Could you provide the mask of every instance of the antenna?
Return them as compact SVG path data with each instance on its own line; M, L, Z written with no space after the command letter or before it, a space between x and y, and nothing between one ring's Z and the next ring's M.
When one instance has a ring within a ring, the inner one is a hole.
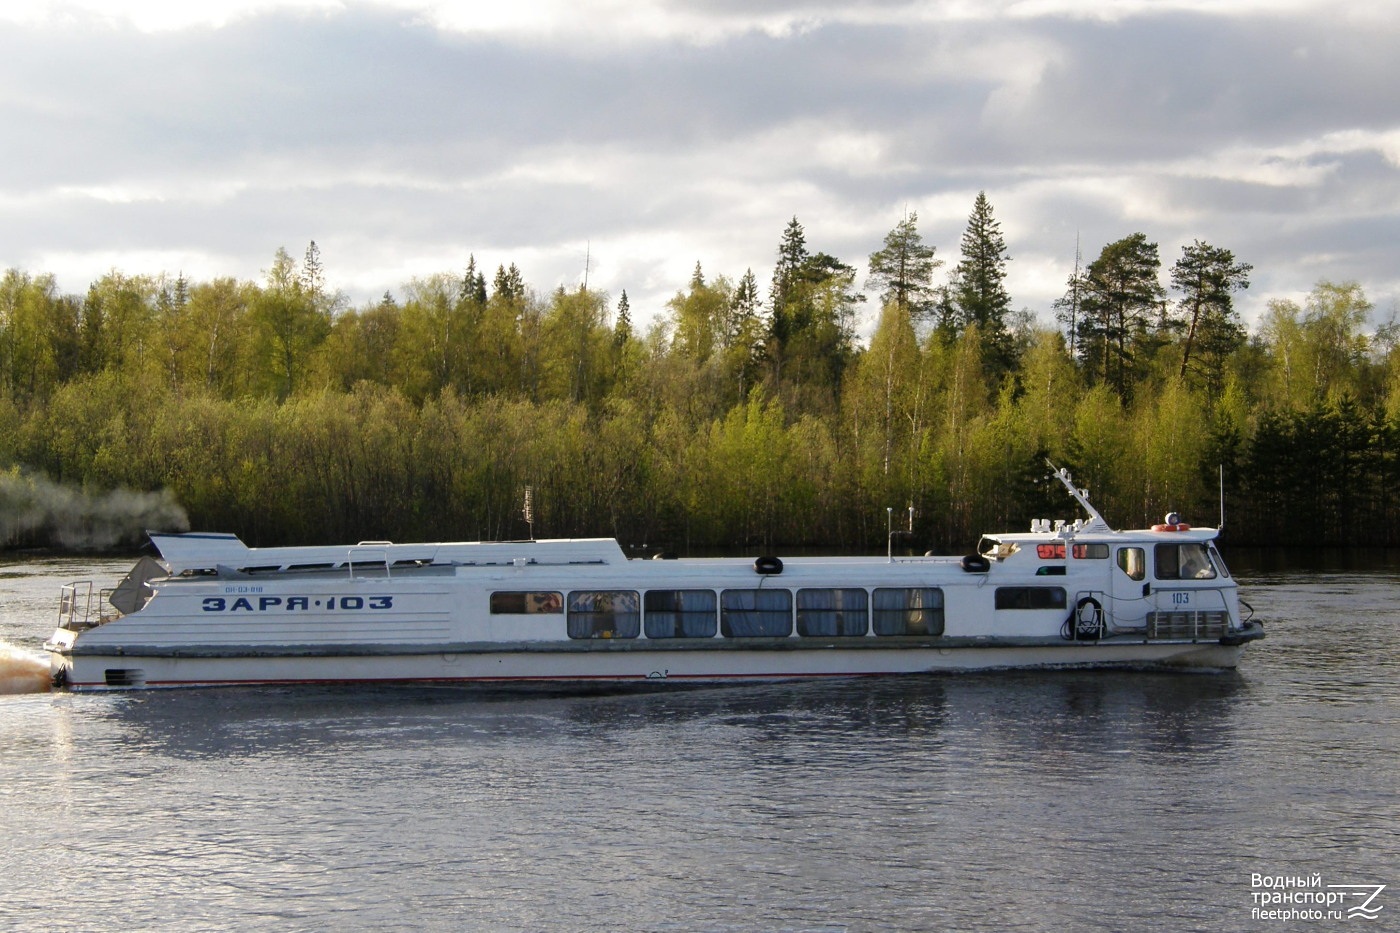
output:
M533 541L535 536L533 526L534 519L533 506L533 486L527 485L524 491L523 517L529 528L529 538Z
M588 289L588 284L591 261L591 240L586 241L585 272L583 283L583 289L586 293Z
M1223 463L1218 465L1219 475L1219 490L1220 512L1220 519L1217 531L1223 529L1225 525L1225 504L1223 474Z

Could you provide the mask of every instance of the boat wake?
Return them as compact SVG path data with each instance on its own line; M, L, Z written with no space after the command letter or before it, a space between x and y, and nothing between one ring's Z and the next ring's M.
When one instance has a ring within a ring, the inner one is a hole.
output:
M0 694L15 694L45 692L51 690L51 677L49 663L43 656L0 641Z

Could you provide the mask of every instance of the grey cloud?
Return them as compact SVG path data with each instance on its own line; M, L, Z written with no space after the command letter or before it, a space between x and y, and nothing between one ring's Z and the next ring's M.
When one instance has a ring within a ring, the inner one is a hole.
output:
M873 26L838 21L782 37L751 31L708 46L670 41L588 47L442 32L384 9L358 6L332 16L264 15L220 28L149 34L119 29L6 29L0 39L0 119L17 128L0 152L0 194L12 204L0 229L0 265L26 265L35 254L196 249L242 260L229 274L253 276L279 244L297 252L308 238L358 251L339 260L363 268L375 242L386 257L536 249L569 257L577 241L669 235L691 247L673 263L682 270L711 256L736 256L763 275L787 217L800 216L814 245L861 265L905 205L919 211L925 237L951 260L974 192L986 188L1000 217L1016 218L1012 257L1062 257L1068 274L1076 230L1090 259L1104 243L1140 229L1167 248L1198 236L1232 248L1271 281L1297 272L1301 256L1328 256L1380 294L1397 280L1372 238L1394 232L1396 165L1367 151L1299 157L1337 167L1307 183L1263 185L1227 162L1297 147L1333 131L1400 128L1393 32L1334 19L1160 14L1106 22L1055 17ZM885 144L879 161L850 165L803 158L833 131L867 134ZM125 204L82 197L41 200L52 188L122 186L156 194ZM1113 199L1113 185L1146 188L1168 211L1143 218ZM656 308L684 281L637 286L618 277L608 285ZM572 162L588 167L586 178L511 175L518 168ZM654 258L608 257L613 270L660 280ZM574 275L568 258L526 273L542 289ZM1045 312L1054 294L1027 291L1014 300ZM795 137L788 147L757 148L785 131ZM1110 180L1089 196L1077 184L1088 178ZM372 299L407 275L354 296Z

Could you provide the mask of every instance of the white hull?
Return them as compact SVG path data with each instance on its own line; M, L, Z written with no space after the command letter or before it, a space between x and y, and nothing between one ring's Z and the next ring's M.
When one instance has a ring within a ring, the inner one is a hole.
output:
M192 657L78 656L66 674L70 690L266 684L383 682L561 686L593 684L706 684L1049 667L1125 668L1156 667L1227 669L1235 668L1243 647L1206 643L1097 643L1085 644L1021 645L774 650L494 651L483 653Z

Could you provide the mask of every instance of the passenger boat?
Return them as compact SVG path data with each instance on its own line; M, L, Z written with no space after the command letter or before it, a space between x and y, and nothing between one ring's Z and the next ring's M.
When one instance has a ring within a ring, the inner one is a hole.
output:
M1063 468L1054 474L1089 516L1072 522L1035 520L1029 532L985 536L977 552L964 556L632 560L610 539L252 548L230 534L150 534L161 559L144 557L116 589L94 594L91 582L64 586L58 628L46 643L56 680L74 690L252 684L391 682L514 684L693 684L1051 666L1234 668L1245 643L1263 636L1262 625L1242 616L1238 588L1215 547L1216 529L1187 527L1174 515L1152 529L1114 532Z

